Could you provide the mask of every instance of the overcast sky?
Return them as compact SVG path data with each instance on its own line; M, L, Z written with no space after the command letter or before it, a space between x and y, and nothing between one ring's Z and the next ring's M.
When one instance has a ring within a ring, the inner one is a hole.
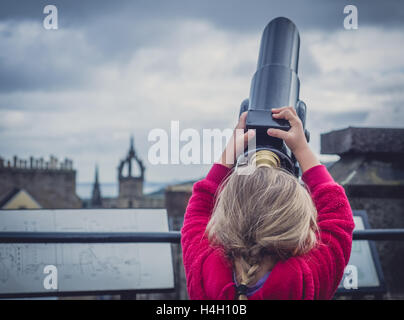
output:
M313 149L319 154L320 133L351 126L404 127L404 1L246 1L174 0L110 1L32 1L1 0L0 5L0 156L9 160L14 155L25 158L31 156L48 158L51 153L60 158L68 157L73 160L79 182L93 181L95 163L99 165L101 182L116 182L118 164L128 151L130 134L134 135L136 151L146 164L146 179L150 181L178 181L198 178L207 172L207 166L189 165L153 166L147 162L148 150L153 143L146 140L151 129L158 128L169 129L171 120L179 120L181 129L229 128L234 126L241 101L249 95L250 82L255 71L261 34L266 24L276 16L285 16L293 20L299 29L301 41L299 71L301 84L300 97L308 105L308 126L311 133ZM345 31L343 9L346 4L355 4L359 12L359 29ZM46 30L43 26L43 7L52 3L58 7L58 30Z

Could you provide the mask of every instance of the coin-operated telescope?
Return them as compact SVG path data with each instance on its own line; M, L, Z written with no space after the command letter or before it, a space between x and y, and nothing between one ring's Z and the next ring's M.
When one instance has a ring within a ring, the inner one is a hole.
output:
M299 92L300 82L297 74L298 68L300 37L296 26L290 19L279 17L271 21L265 28L261 40L257 69L252 79L249 98L243 101L240 108L240 114L248 110L246 129L256 129L256 149L245 152L241 158L247 159L253 157L274 166L282 167L297 176L299 172L298 164L294 156L282 140L268 135L267 129L274 128L286 131L290 129L289 121L282 119L273 119L272 114L272 108L277 108L285 106L294 106L305 129L306 106L304 102L299 99ZM309 141L309 132L305 130L306 138Z

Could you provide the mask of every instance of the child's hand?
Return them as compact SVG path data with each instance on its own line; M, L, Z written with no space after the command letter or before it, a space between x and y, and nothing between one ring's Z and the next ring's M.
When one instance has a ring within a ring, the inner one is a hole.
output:
M289 121L291 127L289 131L285 131L278 129L268 129L267 131L268 135L278 138L283 139L288 147L294 154L299 153L299 149L300 150L306 149L308 145L304 132L302 123L296 112L295 108L291 107L284 107L280 108L276 108L272 109L273 114L273 118L278 119L285 119Z
M234 166L236 162L238 157L242 154L247 146L249 141L255 136L255 130L249 130L246 132L244 132L246 128L246 123L247 111L242 113L239 119L239 121L234 131L232 136L223 152L219 163L230 168Z
M278 129L268 129L267 133L271 136L282 139L284 140L286 144L291 150L300 164L301 169L303 173L309 169L315 166L320 164L320 163L315 155L311 150L307 142L304 132L302 123L295 110L295 108L291 107L281 107L283 108L272 109L274 119L284 119L288 120L291 126L290 131L285 131Z

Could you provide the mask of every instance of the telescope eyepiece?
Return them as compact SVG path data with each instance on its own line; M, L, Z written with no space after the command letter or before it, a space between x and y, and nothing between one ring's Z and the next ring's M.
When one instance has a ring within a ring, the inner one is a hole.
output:
M274 168L280 167L281 162L278 156L273 152L269 150L260 150L252 154L251 162L258 168L261 167L276 167Z

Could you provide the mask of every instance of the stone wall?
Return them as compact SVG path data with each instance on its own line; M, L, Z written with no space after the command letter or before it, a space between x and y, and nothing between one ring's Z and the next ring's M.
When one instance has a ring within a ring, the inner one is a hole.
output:
M143 196L143 179L139 177L119 177L119 197L124 199L127 198L127 199L132 198L138 197L139 198Z

